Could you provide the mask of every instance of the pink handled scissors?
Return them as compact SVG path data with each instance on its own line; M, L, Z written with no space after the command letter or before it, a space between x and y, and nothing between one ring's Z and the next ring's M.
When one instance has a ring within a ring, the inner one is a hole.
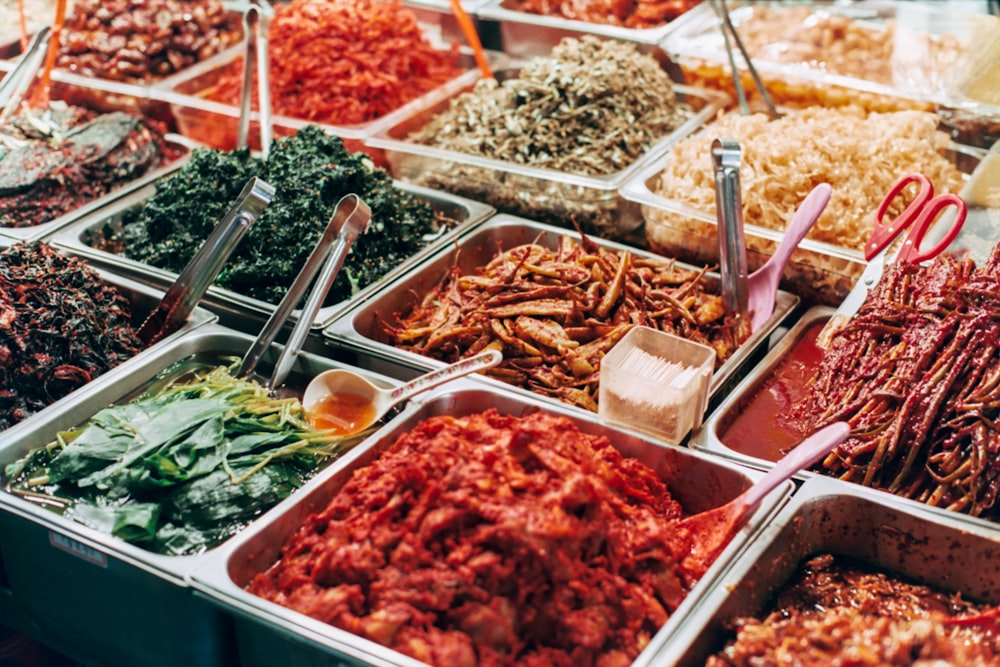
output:
M865 246L865 255L868 263L861 277L825 326L818 339L820 347L828 347L834 329L858 312L868 293L881 279L887 260L888 248L905 230L909 230L899 250L893 258L893 262L917 263L934 258L947 248L960 232L967 216L967 205L958 195L947 193L934 196L934 186L927 177L921 174L907 174L900 178L884 197L876 211L872 236ZM955 219L948 223L941 238L926 250L921 250L921 243L929 230L947 208L956 207ZM888 222L884 220L889 208L905 188L912 183L919 183L919 191L916 196L897 217Z
M898 180L883 199L876 212L872 237L865 248L866 259L870 262L880 253L884 253L895 239L906 229L910 230L893 261L913 263L925 261L936 257L953 241L960 231L967 215L967 206L959 196L949 193L934 196L934 186L927 177L921 174L906 174ZM953 205L957 210L955 219L948 227L940 240L927 250L921 251L920 246L927 232L944 210ZM919 193L896 218L887 223L883 221L889 208L904 189L912 183L919 183Z

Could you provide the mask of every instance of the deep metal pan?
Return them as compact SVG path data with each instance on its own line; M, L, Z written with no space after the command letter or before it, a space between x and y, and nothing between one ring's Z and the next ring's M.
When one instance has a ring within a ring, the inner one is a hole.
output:
M237 660L230 618L193 593L187 582L188 572L209 553L173 557L155 553L83 525L12 493L0 492L0 602L14 601L9 609L0 603L0 612L11 613L11 626L31 628L31 632L75 659L108 667L236 666ZM44 420L37 420L0 445L0 469L32 450L54 440L58 432L80 424L107 405L122 402L146 387L160 371L196 354L241 356L252 343L251 336L211 323L151 350L119 373L99 379L73 399L49 410ZM298 355L290 382L345 365L308 353ZM281 348L273 346L261 362L260 371L268 374ZM394 380L361 371L380 386L393 386Z
M824 478L809 479L724 573L671 643L656 656L655 665L704 665L710 655L722 649L727 634L725 625L735 617L765 614L770 598L782 587L803 560L825 553L861 559L881 571L946 591L961 593L963 598L993 604L1000 602L1000 533L968 525L859 486Z
M177 277L176 273L150 266L100 248L101 243L122 227L122 220L127 211L140 207L155 191L156 183L148 183L144 187L134 190L70 225L51 238L52 244L72 254L86 258L94 263L125 274L138 281L161 287L170 285ZM381 278L357 293L351 299L320 309L313 327L317 331L351 303L363 301L369 296L389 284L408 267L417 262L439 244L448 244L459 235L492 215L493 209L485 204L406 183L396 182L395 187L429 204L435 212L457 221L457 225L416 253L407 261L389 271ZM256 333L277 306L213 285L208 290L203 300L204 306L219 314L223 324L250 333ZM296 309L288 321L294 323L300 310Z
M417 667L424 664L376 643L251 594L244 589L254 575L268 568L278 558L282 544L312 513L322 510L358 469L369 464L402 435L427 418L442 415L460 417L494 408L502 414L518 416L541 410L567 417L582 431L603 435L626 456L635 457L654 469L685 509L694 512L716 506L735 497L758 477L759 473L692 450L663 444L598 423L596 417L558 406L540 406L514 392L489 387L478 378L453 382L414 401L393 420L264 518L204 558L192 573L191 585L234 617L242 667L267 667L277 664L292 664L302 667L340 665L368 665ZM787 498L793 487L790 482L768 496L743 528L633 664L648 665L651 658L684 624L689 610L710 590L726 563L743 549L748 539Z
M522 244L537 242L555 248L560 236L575 235L567 230L505 214L498 214L460 238L456 245L440 246L418 264L413 265L393 283L392 289L384 290L336 316L322 334L338 345L360 351L370 358L370 367L391 375L405 375L409 369L426 370L443 366L439 361L394 347L380 338L377 323L396 313L405 313L419 297L433 288L456 262L464 272L485 264L500 251ZM740 380L744 371L763 350L771 333L797 306L799 298L789 293L778 291L774 313L764 326L750 337L714 374L710 388L710 406L717 402L735 382ZM637 256L653 257L657 255L603 239L591 239L596 244L620 251L627 250ZM553 402L557 400L516 388L540 401ZM718 273L709 273L710 280L718 280ZM498 386L509 386L487 378Z

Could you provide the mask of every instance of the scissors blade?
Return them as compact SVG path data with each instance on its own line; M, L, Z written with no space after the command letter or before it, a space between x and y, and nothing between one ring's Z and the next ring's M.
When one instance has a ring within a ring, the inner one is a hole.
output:
M828 349L832 340L833 335L847 323L860 309L867 298L869 292L879 281L885 269L887 249L885 249L875 255L868 263L862 275L820 332L817 337L817 345L823 349Z

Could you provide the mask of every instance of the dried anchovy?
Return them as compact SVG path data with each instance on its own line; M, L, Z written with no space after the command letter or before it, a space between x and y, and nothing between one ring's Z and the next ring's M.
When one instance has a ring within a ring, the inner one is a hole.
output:
M0 429L8 428L138 353L143 347L132 326L130 303L115 287L103 280L81 260L65 257L43 243L18 243L0 252Z
M564 39L547 58L537 58L522 69L518 77L500 82L489 78L478 82L474 89L455 98L448 109L409 137L411 141L452 150L544 168L588 175L609 175L630 165L658 140L673 130L691 115L690 107L677 102L671 79L652 56L641 53L633 44L587 37Z

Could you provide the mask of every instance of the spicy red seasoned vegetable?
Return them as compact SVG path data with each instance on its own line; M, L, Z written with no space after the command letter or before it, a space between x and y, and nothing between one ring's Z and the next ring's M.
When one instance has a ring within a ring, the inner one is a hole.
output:
M1000 249L998 245L983 266L945 253L928 265L892 264L855 316L835 336L809 386L809 395L788 412L804 426L803 433L839 419L850 422L852 435L816 468L825 473L947 509L995 520L1000 519L1000 433L995 426L1000 416L1000 316Z
M457 45L446 51L436 50L423 33L413 13L396 0L294 0L286 5L277 5L269 28L270 87L272 107L275 114L329 124L344 125L360 124L379 118L459 75L463 71L457 64ZM201 92L202 97L234 105L239 105L242 77L242 63L237 63L226 71L212 87Z
M136 354L143 348L131 324L130 303L118 289L101 278L80 259L65 257L44 243L17 244L0 251L0 430L9 427L47 406Z
M803 563L788 584L782 588L768 613L760 618L745 617L732 620L735 635L719 653L709 658L706 667L768 667L782 665L813 666L848 665L856 667L884 667L918 665L996 665L1000 659L1000 640L988 624L965 624L947 620L975 614L985 608L965 600L959 595L942 592L875 569L864 563L825 553Z
M636 658L705 571L684 561L691 549L688 535L672 529L683 510L654 472L636 459L624 458L606 438L582 433L565 417L537 413L521 418L501 415L492 410L462 418L444 416L427 419L399 438L378 460L358 471L324 510L314 515L285 543L280 560L248 585L251 592L434 665L628 665Z
M700 0L515 0L511 6L520 11L575 20L640 29L653 28L669 22L699 4Z

